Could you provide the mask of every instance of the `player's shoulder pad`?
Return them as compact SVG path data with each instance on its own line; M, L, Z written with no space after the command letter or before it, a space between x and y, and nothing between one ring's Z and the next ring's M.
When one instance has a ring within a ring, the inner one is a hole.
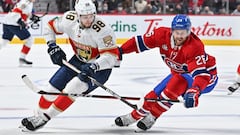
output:
M64 13L62 17L62 23L68 25L69 27L69 25L77 23L78 17L76 11L68 11Z
M98 33L103 33L107 31L113 31L113 30L108 23L107 23L101 18L97 16L96 16L94 21L92 25L92 29Z

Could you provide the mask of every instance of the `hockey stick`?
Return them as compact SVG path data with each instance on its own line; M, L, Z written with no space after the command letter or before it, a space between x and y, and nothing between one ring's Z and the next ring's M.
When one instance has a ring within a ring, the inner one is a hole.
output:
M67 93L51 92L47 92L38 88L29 78L27 75L22 75L22 79L25 84L34 92L39 94L50 95L59 95L68 96L85 97L97 98L110 99L117 99L117 98L113 96L101 95L91 95L71 93ZM145 98L145 100L155 102L155 101L168 102L175 102L177 103L182 101L176 100L159 99L149 98ZM121 97L127 100L140 100L140 97Z
M27 24L30 25L31 28L34 29L38 29L40 25L39 24L38 22L34 22L33 20ZM45 13L40 16L39 17L39 21L41 21L41 18L48 14L49 10L49 5L51 4L47 3L47 7Z
M133 104L129 102L119 95L113 91L97 81L97 80L89 76L87 77L96 85L100 87L109 93L113 96L120 100L132 108L136 110L138 110L138 108L136 104ZM65 60L62 61L64 65L68 67L77 73L78 73L82 72L76 68L76 67L69 63Z
M50 3L47 3L46 11L45 11L43 15L39 16L39 18L41 18L48 14L49 10L49 7ZM34 24L32 20L31 22L27 23L30 24ZM0 24L3 24L3 22L0 22Z
M101 95L96 95L80 94L68 93L52 92L47 92L38 88L28 77L27 75L22 75L22 79L25 84L34 92L39 94L52 95L58 95L69 96L84 97L98 98L111 99L117 99L117 98L113 96ZM140 98L138 97L123 97L124 99L131 100L140 100Z
M48 14L49 10L49 7L50 3L47 3L47 7L45 13L41 16L39 17L41 18Z
M113 91L97 81L97 80L89 76L87 77L93 81L93 83L102 88L109 93L118 99L120 99L120 100L128 105L134 109L138 110L136 109L138 109L137 106L138 105L132 104L124 99L124 98L119 95ZM153 102L159 101L162 102L167 102L178 103L182 103L185 101L181 100L178 100L164 99L147 98L146 98L143 99L145 100ZM65 60L63 60L63 64L73 70L77 73L78 73L82 72L76 68L76 67L69 63Z

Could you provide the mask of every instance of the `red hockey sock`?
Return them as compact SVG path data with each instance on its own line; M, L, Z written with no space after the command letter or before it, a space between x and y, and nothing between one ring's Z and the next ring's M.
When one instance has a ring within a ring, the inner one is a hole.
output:
M24 54L28 54L30 50L30 48L28 46L24 45L23 46L21 52Z
M53 102L49 101L48 100L43 97L45 96L41 96L39 102L39 107L42 109L48 109L51 105Z
M131 113L132 117L137 120L138 120L143 117L147 115L147 114L150 112L142 108L138 109L140 110L133 110Z
M167 109L159 105L158 101L154 102L150 101L145 101L143 105L143 107L145 110L149 110L153 116L155 116L157 119L163 112L167 111ZM158 98L157 94L153 91L149 92L145 97L146 98L151 98L156 99Z
M56 108L57 109L61 111L63 111L67 109L74 101L74 100L69 97L65 96L60 96L62 95L58 96L58 98L53 102L55 103L53 103Z

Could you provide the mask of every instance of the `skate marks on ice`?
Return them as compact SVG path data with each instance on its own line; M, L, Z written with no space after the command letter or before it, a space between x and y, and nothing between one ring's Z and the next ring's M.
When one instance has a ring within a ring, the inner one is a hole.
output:
M55 127L46 127L37 131L33 132L23 132L19 129L18 128L6 129L0 130L1 135L135 135L139 134L144 135L164 135L181 135L179 134L186 135L201 135L205 134L210 135L237 135L240 133L240 129L233 128L225 129L220 129L216 127L205 127L207 128L199 127L156 127L158 126L152 127L152 129L148 131L137 132L139 133L134 132L136 128L132 126L128 127L109 127L87 128L73 127L75 128L59 126L57 127L53 126Z
M223 113L206 114L202 113L194 114L187 112L186 111L187 115L182 113L177 115L175 114L168 114L164 115L160 118L150 130L137 133L133 132L137 129L136 124L125 127L112 126L115 116L112 115L106 116L107 115L101 116L98 115L94 116L78 115L60 116L53 119L45 126L35 132L21 132L21 130L17 128L19 126L21 119L18 118L14 119L14 118L7 120L10 121L5 123L12 126L6 126L4 129L0 128L0 134L3 135L23 135L21 134L33 135L37 134L42 135L95 135L127 135L146 134L151 135L156 134L177 135L182 134L193 135L203 135L201 134L210 135L239 135L240 131L239 125L240 123L235 120L240 118L240 114L226 114L228 113L222 114ZM1 119L1 124L4 124L4 119Z

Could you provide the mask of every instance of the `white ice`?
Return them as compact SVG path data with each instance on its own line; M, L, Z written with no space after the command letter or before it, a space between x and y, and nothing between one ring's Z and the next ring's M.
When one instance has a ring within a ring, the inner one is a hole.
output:
M44 127L36 132L26 133L21 132L18 127L22 118L33 115L33 111L37 106L40 95L33 92L22 82L21 77L24 74L28 75L39 88L44 89L47 84L49 79L59 67L52 64L48 55L46 45L34 45L27 59L34 61L33 67L24 68L18 66L18 56L22 45L9 45L0 51L0 135L36 134L43 135L73 135L77 134L80 135L84 134L91 135L120 135L141 134L188 135L240 135L240 91L236 91L233 95L227 95L227 87L233 83L240 56L240 47L226 46L206 46L207 52L216 56L219 76L219 82L215 89L210 93L201 96L199 107L192 109L185 109L182 103L177 103L167 112L163 114L149 131L142 133L133 133L137 125L132 125L124 128L113 126L114 120L117 116L129 113L132 109L119 100L113 99L107 99L87 98L79 97L75 103L67 110L58 116L54 118ZM105 85L112 90L122 96L132 96L141 97L152 89L170 72L162 61L157 49L139 54L132 54L124 55L121 67L114 69L109 80ZM69 59L73 53L70 46L62 45L62 47L68 55ZM98 87L92 94L96 94L111 95ZM137 101L128 101L137 105Z

